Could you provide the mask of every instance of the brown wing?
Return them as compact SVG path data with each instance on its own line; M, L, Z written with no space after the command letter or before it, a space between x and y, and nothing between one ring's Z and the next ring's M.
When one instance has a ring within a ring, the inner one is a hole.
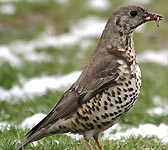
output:
M27 135L29 136L50 124L54 123L55 122L59 119L64 117L68 114L69 114L95 95L99 92L111 86L116 82L119 77L120 71L118 68L119 64L117 62L116 54L114 53L110 53L110 54L106 51L103 52L95 53L77 81L71 86L69 90L67 90L60 100L48 115L31 130Z

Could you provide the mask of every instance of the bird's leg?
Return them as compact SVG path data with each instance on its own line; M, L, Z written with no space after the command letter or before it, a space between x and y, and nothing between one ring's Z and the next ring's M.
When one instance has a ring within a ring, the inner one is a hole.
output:
M91 146L90 142L87 142L87 145L86 150L92 150L92 146Z
M85 136L84 134L84 138L86 142L86 150L92 150L92 147L90 143L90 138L87 138L86 134Z
M98 139L95 139L96 145L98 146L98 150L102 150L102 147Z
M98 148L98 150L102 150L102 147L98 139L98 135L100 134L97 134L93 136L94 139Z

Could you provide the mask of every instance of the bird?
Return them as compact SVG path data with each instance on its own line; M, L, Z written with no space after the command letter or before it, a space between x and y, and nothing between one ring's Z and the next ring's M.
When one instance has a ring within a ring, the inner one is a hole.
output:
M86 142L86 148L90 150L93 148L90 142L92 138L94 139L98 150L102 150L102 146L99 140L99 134L118 122L124 115L136 102L141 88L141 72L138 63L137 63L133 40L133 33L137 27L149 21L155 21L158 27L159 25L159 21L163 18L160 14L151 13L141 6L136 4L125 4L115 9L109 18L95 50L80 76L77 80L63 95L46 117L35 126L27 133L26 138L16 149L20 150L24 147L32 142L51 135L71 132L75 134L81 134Z

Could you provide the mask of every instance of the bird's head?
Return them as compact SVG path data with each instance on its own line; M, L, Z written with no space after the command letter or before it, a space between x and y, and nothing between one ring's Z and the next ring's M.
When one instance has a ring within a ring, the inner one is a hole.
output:
M117 30L122 33L132 33L137 27L146 22L151 21L155 21L158 27L159 25L159 21L162 20L163 17L157 14L149 12L150 11L145 10L142 6L136 5L125 5L118 8L114 11L111 19L109 20L113 21L114 25L115 25Z

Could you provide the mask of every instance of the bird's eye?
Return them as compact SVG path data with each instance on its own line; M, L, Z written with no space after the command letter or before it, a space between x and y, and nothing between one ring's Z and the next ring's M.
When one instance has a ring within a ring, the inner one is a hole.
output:
M134 17L139 13L137 11L133 10L131 12L130 10L130 14L133 18Z

